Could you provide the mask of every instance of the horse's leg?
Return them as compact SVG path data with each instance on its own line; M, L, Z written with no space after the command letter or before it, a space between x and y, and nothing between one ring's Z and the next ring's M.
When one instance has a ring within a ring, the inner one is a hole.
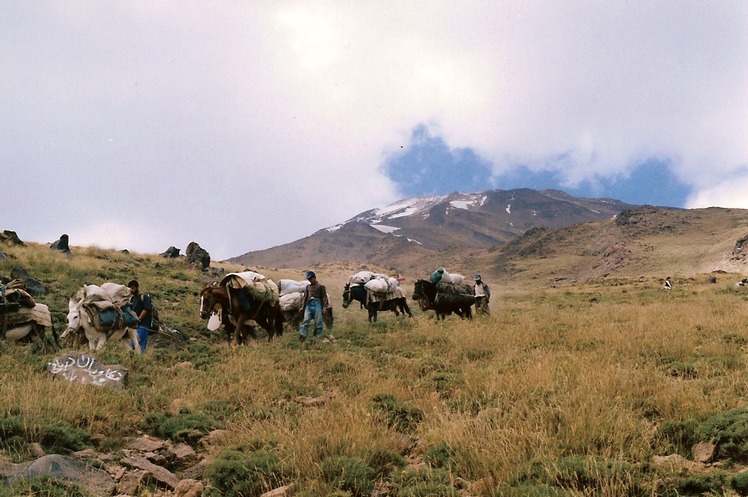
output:
M141 354L142 352L139 342L137 334L137 329L127 328L127 332L130 338L131 344L128 348L129 352L134 349L137 354Z

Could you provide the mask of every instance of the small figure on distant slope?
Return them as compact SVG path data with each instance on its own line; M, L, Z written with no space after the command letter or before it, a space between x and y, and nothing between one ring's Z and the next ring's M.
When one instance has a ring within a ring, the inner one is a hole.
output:
M671 278L668 276L665 281L662 288L665 290L671 290L672 288Z
M490 315L489 300L490 302L490 289L488 285L481 281L481 274L475 274L474 277L475 284L473 286L473 293L476 299L475 306L477 315Z

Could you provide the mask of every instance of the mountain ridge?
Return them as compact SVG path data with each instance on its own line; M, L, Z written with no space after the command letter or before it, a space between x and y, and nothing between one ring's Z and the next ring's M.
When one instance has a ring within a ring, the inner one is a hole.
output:
M321 229L299 240L267 249L249 252L226 261L251 266L280 267L306 267L337 261L359 263L372 263L405 271L423 271L429 267L465 257L476 251L484 251L492 247L501 246L535 227L558 228L582 222L612 218L622 211L636 206L612 199L595 199L575 197L558 190L535 190L525 188L509 190L489 190L473 193L454 192L448 195L408 197L381 208L367 210L339 224Z

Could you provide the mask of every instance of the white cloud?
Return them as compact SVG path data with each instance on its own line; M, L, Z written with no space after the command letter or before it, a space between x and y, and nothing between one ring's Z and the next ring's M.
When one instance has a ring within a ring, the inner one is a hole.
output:
M651 156L668 157L679 179L698 189L691 203L735 201L727 187L748 163L748 102L743 95L748 83L748 4L740 0L715 2L634 0L598 3L579 0L540 3L513 1L313 2L98 2L82 0L66 4L11 2L0 7L0 28L3 38L0 78L0 174L15 185L5 191L5 203L24 207L0 213L0 229L15 229L22 238L70 232L72 245L86 241L157 252L195 240L220 259L288 242L397 199L396 187L378 170L385 155L408 144L411 129L421 122L440 132L450 147L473 147L501 172L520 162L532 169L559 168L570 186L598 175L616 176ZM72 228L81 214L99 208L99 219L86 215L87 228L76 237ZM126 211L112 214L101 207L113 199L121 200ZM114 234L110 224L124 225L126 239Z

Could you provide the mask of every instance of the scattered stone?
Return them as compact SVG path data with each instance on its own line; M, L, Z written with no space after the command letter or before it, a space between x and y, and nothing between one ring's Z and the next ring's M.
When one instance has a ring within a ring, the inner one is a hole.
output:
M166 251L160 254L162 256L168 258L175 258L179 257L180 249L177 248L173 246L170 246Z
M67 254L71 253L69 246L69 238L67 234L62 234L59 239L54 242L50 245L50 248Z
M700 465L677 454L674 454L666 456L654 456L652 459L653 464L657 466L666 466L675 469L691 470Z
M29 445L29 451L31 455L38 458L46 455L45 451L39 443L34 442Z
M185 251L188 263L198 265L202 271L207 271L210 265L210 255L207 250L203 249L200 245L193 241L189 243Z
M30 276L26 269L21 266L17 266L11 270L11 279L20 279L25 283L27 292L33 296L42 296L46 293L46 289L42 282Z
M193 479L184 479L179 482L175 488L173 493L174 497L200 497L204 489L203 483Z
M5 230L0 233L0 242L1 242L7 245L14 246L25 246L25 243L20 239L15 231Z
M144 470L136 470L134 471L126 472L117 483L116 490L119 494L132 495L137 495L141 486L147 484L148 478L148 472Z
M702 442L697 444L692 447L692 452L693 460L697 462L705 464L711 462L715 452L716 447L714 444L707 442Z
M56 454L52 454L40 458L31 463L18 478L50 477L65 482L77 484L83 487L91 494L97 497L107 497L111 496L115 488L114 480L104 471L90 466L74 458Z
M294 484L290 484L282 487L277 488L268 492L261 494L261 497L284 497L291 494L294 488Z
M305 396L297 396L294 400L298 403L305 406L310 407L318 406L324 404L327 400L323 397L316 397L316 398Z
M122 391L126 386L128 373L128 369L120 365L103 365L94 357L84 352L74 351L59 356L47 365L47 370L55 377L61 377L68 381L80 383L86 385L103 386Z
M179 482L178 478L171 472L165 468L152 463L144 457L134 456L123 458L122 463L123 463L137 469L141 469L149 472L156 481L166 485L172 489L176 487Z
M147 435L141 436L143 437L130 439L125 443L125 448L136 451L145 452L153 452L164 448L165 444L162 440Z

